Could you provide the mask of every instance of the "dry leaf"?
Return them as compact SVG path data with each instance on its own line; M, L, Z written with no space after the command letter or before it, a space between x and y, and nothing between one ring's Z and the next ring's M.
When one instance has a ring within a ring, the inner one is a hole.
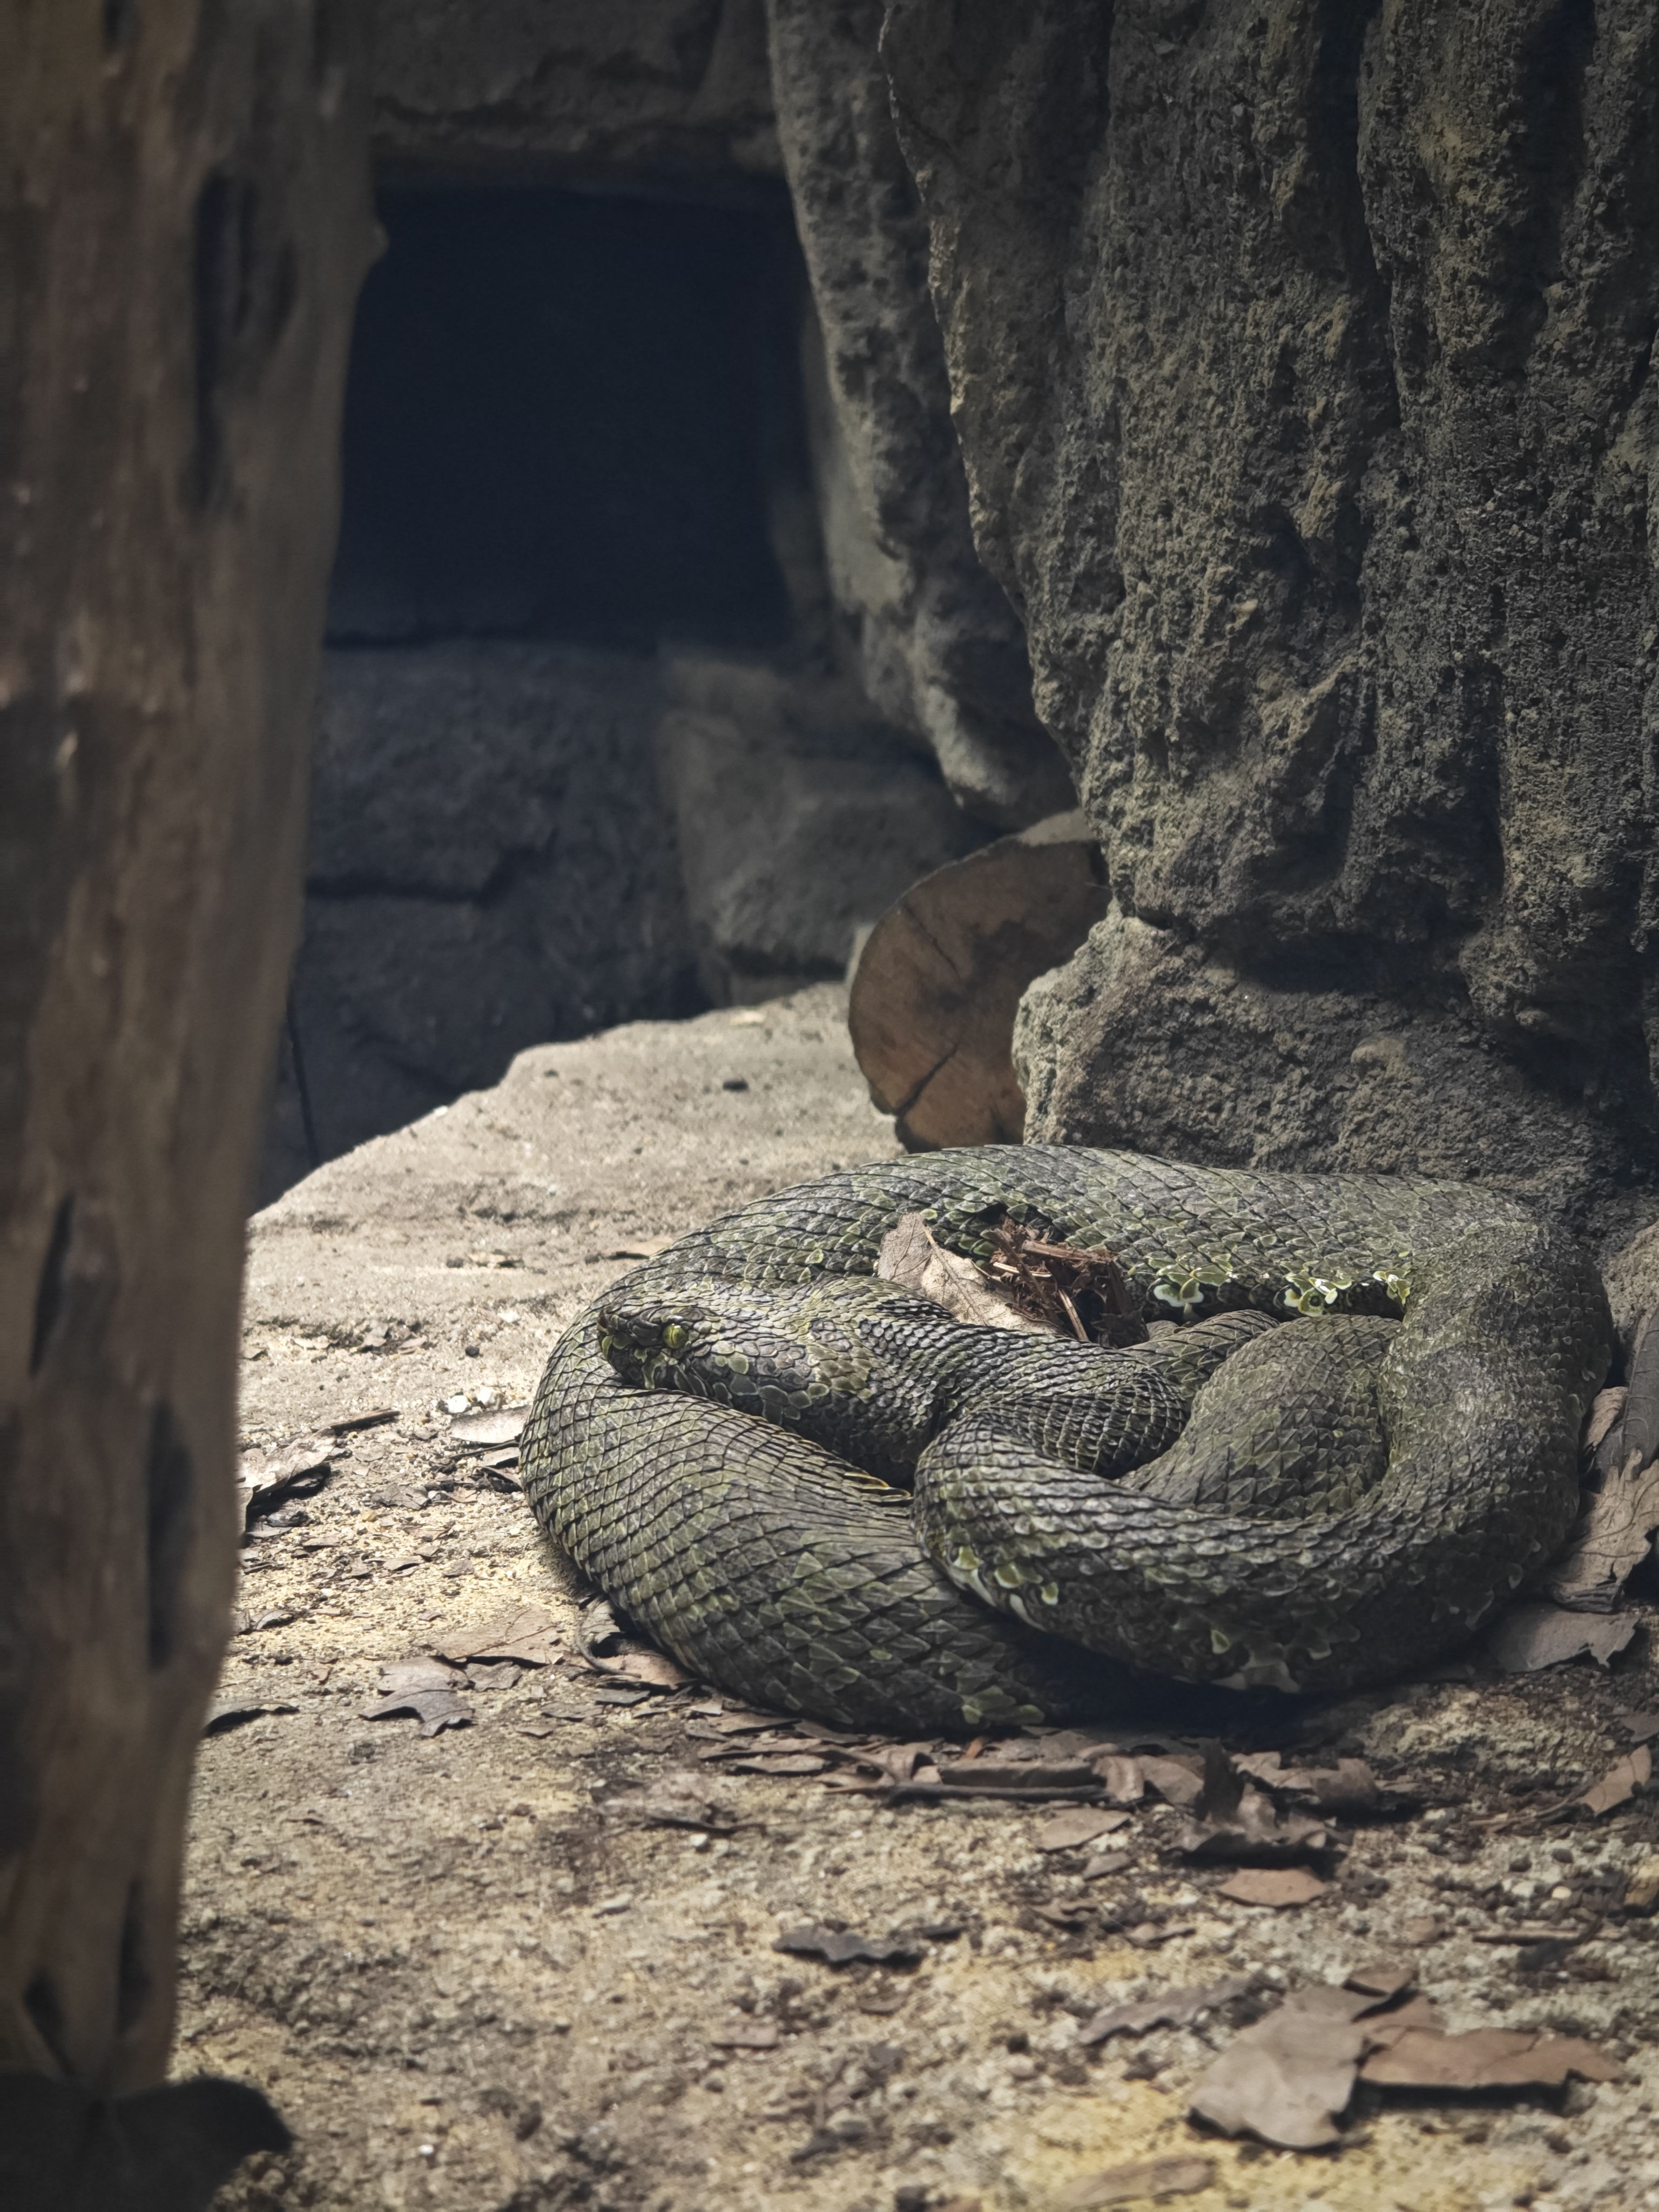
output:
M923 1946L901 1938L873 1939L850 1930L836 1930L810 1923L781 1934L771 1946L775 1952L819 1957L835 1966L856 1960L878 1964L911 1963L923 1956Z
M823 1772L830 1762L817 1754L761 1753L755 1755L740 1757L730 1762L735 1771L775 1777L809 1777Z
M642 1789L623 1791L603 1802L599 1808L604 1818L636 1821L641 1825L712 1831L726 1831L738 1825L735 1813L708 1795L703 1778L693 1771L671 1769Z
M1196 1805L1205 1789L1205 1773L1200 1762L1186 1759L1156 1756L1141 1758L1136 1762L1144 1783L1176 1807Z
M1188 2027L1205 2012L1217 2009L1248 1993L1254 1985L1252 1976L1229 1977L1209 1984L1167 1990L1147 1998L1109 2007L1096 2014L1079 2031L1078 2043L1087 2047L1097 2045L1119 2033L1139 2035L1162 2026Z
M1172 2155L1122 2165L1074 2181L1061 2190L1054 2203L1066 2212L1087 2212L1139 2199L1155 2199L1209 2189L1214 2181L1217 2169L1214 2160L1197 2155Z
M579 1616L577 1634L581 1657L595 1670L621 1680L659 1688L679 1689L693 1679L669 1656L626 1634L608 1602L601 1598L586 1603Z
M1644 1745L1618 1759L1597 1782L1568 1802L1583 1806L1594 1815L1599 1816L1627 1802L1638 1789L1648 1784L1652 1776L1652 1757Z
M1587 1654L1604 1667L1632 1640L1640 1623L1635 1614L1607 1615L1575 1612L1548 1604L1531 1602L1512 1607L1487 1635L1486 1646L1498 1664L1506 1672L1528 1674Z
M359 1414L342 1418L321 1425L321 1433L337 1437L384 1425L399 1418L398 1409L389 1407L380 1407Z
M417 1657L398 1662L381 1664L380 1686L384 1695L400 1691L453 1690L459 1679L456 1671L436 1658Z
M1644 1467L1659 1456L1659 1310L1644 1314L1636 1331L1630 1364L1626 1400L1617 1425L1608 1432L1597 1455L1597 1462L1605 1471L1611 1464L1622 1463L1633 1454Z
M1622 1417L1628 1394L1623 1386L1613 1386L1598 1392L1587 1417L1580 1449L1586 1454L1594 1454Z
M1132 1807L1140 1802L1145 1796L1146 1779L1139 1759L1111 1753L1095 1755L1091 1763L1103 1788L1108 1803L1118 1806Z
M781 2040L780 2032L776 2026L769 2022L744 2022L711 2034L708 2040L718 2048L763 2051L777 2048Z
M876 1275L927 1297L962 1322L1029 1334L1055 1334L1057 1331L1022 1314L996 1291L974 1261L938 1246L922 1214L915 1212L904 1215L882 1241Z
M1300 1905L1327 1893L1329 1885L1304 1867L1243 1869L1218 1887L1218 1894L1247 1905L1273 1907Z
M465 1701L452 1690L434 1688L395 1691L375 1705L361 1710L360 1717L369 1720L413 1714L420 1719L422 1737L432 1737L447 1729L471 1725L472 1713Z
M1411 1988L1416 1978L1416 1968L1396 1960L1365 1962L1352 1970L1345 1978L1345 1985L1354 1990L1369 1994L1380 2003L1392 1999Z
M1430 1998L1416 1993L1405 2002L1365 2019L1368 2051L1389 2049L1407 2033L1419 2031L1444 2033L1443 2022L1437 2007Z
M1103 1878L1122 1871L1133 1863L1133 1854L1126 1850L1115 1850L1091 1856L1084 1866L1082 1878L1086 1881Z
M560 1635L553 1617L537 1607L514 1607L477 1626L447 1633L438 1648L444 1656L459 1662L479 1658L514 1661L526 1665L545 1666L554 1663L560 1648Z
M313 1495L328 1479L332 1455L337 1448L331 1433L319 1431L290 1441L273 1452L251 1452L243 1456L239 1465L238 1485L245 1527L251 1527L255 1520L283 1498L298 1495Z
M1059 1813L1041 1824L1035 1841L1039 1850L1048 1851L1082 1847L1124 1826L1130 1818L1126 1812L1098 1808L1076 1808Z
M1235 1756L1234 1766L1274 1793L1311 1799L1320 1811L1335 1815L1373 1810L1380 1800L1381 1791L1373 1772L1364 1760L1340 1757L1331 1768L1285 1768L1278 1751Z
M1082 1762L1050 1765L1037 1761L982 1759L942 1763L939 1769L939 1782L953 1793L1009 1796L1028 1799L1086 1794L1098 1796L1100 1785L1093 1768Z
M227 1734L237 1728L263 1716L293 1714L299 1709L291 1703L277 1703L245 1697L218 1700L211 1709L204 1722L203 1733L205 1737Z
M1573 1610L1608 1613L1615 1607L1632 1572L1646 1556L1656 1529L1659 1529L1659 1466L1644 1465L1637 1451L1629 1451L1617 1467L1606 1473L1599 1490L1592 1492L1565 1551L1540 1584L1550 1600Z
M1276 2147L1314 2149L1338 2140L1336 2119L1349 2100L1366 2038L1357 2017L1376 2002L1369 1995L1316 1985L1296 1993L1269 2015L1242 2033L1199 2076L1189 2098L1190 2109L1228 2134L1251 2132Z
M464 1416L453 1421L448 1432L450 1439L469 1450L483 1451L517 1443L532 1408L526 1404Z
M1502 2087L1557 2087L1573 2074L1592 2081L1616 2081L1625 2079L1622 2068L1584 2039L1536 2032L1486 2029L1452 2036L1419 2029L1408 2032L1365 2060L1360 2075L1368 2081L1403 2087L1478 2090Z
M1188 1820L1176 1837L1176 1847L1192 1857L1282 1861L1325 1848L1329 1838L1323 1824L1295 1814L1279 1815L1268 1797L1256 1790L1245 1790L1231 1817Z
M511 1689L522 1679L522 1670L514 1662L483 1663L470 1662L465 1672L470 1687L478 1690L495 1691Z
M1644 1742L1659 1735L1659 1711L1624 1711L1614 1716L1634 1741Z

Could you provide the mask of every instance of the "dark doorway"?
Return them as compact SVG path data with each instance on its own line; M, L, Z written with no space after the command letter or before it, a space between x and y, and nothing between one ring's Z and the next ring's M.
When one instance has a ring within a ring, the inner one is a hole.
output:
M345 412L343 514L330 614L331 642L368 646L459 635L532 637L639 649L671 638L726 647L765 647L788 635L792 610L769 536L769 486L798 434L799 382L794 349L798 255L786 208L546 189L415 187L383 191L379 203L388 248L366 283L357 319Z

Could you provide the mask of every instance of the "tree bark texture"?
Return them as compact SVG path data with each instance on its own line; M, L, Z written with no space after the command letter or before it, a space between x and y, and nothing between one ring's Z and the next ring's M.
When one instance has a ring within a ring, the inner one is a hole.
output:
M38 2069L107 2094L156 2081L168 2054L183 1820L194 1747L226 1634L237 1541L232 1480L242 1235L259 1115L298 919L309 733L336 500L337 424L353 296L370 249L363 31L356 7L325 0L0 0L0 2066Z
M1025 621L1040 712L1062 746L1107 854L1116 910L1073 962L1028 998L1019 1039L1033 1135L1144 1146L1214 1161L1504 1175L1580 1214L1656 1170L1655 595L1650 527L1655 401L1648 371L1659 313L1659 15L1647 0L891 0L882 39L899 135L930 224L931 274L981 554Z
M1030 666L1020 623L976 554L940 336L929 297L927 227L897 143L878 51L882 0L768 0L772 71L779 133L823 342L808 334L808 393L820 510L835 599L852 629L863 687L881 714L933 751L953 792L970 811L998 826L1020 828L1075 803L1065 764L1033 712Z

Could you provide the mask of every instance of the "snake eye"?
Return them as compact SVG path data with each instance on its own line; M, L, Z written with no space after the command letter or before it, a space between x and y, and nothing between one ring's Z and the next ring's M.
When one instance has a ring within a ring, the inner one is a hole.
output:
M665 1346L670 1352L677 1352L684 1348L689 1340L690 1332L684 1325L676 1322L667 1324L663 1332L663 1340Z

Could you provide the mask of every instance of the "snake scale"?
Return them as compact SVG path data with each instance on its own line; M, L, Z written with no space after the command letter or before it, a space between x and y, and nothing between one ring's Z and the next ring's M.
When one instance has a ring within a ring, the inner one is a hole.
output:
M1576 1512L1580 1425L1612 1354L1612 1328L1597 1271L1571 1237L1496 1191L1424 1180L1193 1169L1133 1154L1035 1146L957 1150L854 1169L754 1201L684 1238L590 1304L550 1357L521 1443L526 1491L542 1526L610 1599L695 1674L735 1695L847 1727L935 1730L1106 1716L1145 1701L1149 1680L1304 1692L1361 1687L1443 1656L1559 1548ZM908 1212L921 1212L939 1244L977 1258L1002 1222L1115 1255L1140 1310L1182 1323L1123 1352L968 1326L873 1273L884 1237Z

